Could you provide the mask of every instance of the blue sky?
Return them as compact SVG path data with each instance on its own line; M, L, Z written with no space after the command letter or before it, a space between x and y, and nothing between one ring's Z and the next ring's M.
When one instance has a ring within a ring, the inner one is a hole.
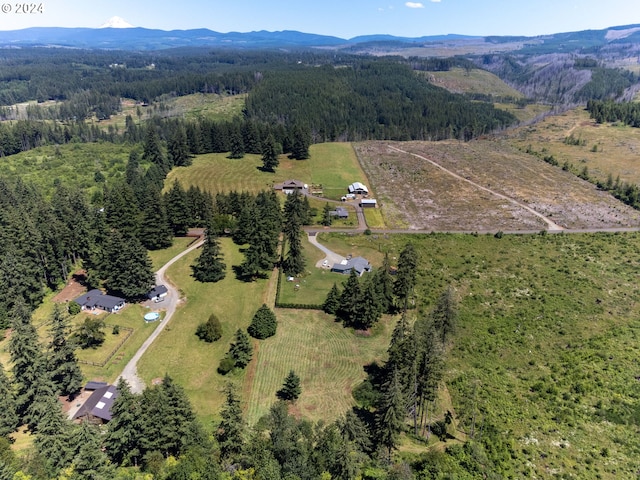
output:
M640 23L640 0L417 0L408 2L399 0L146 0L44 0L35 4L42 4L44 13L16 13L16 3L0 1L3 11L9 6L12 12L0 14L0 30L11 30L38 26L97 27L113 16L119 16L136 26L166 30L177 29L207 28L218 32L264 30L291 30L350 38L360 35L380 33L412 37L453 33L472 35L536 35L590 29L602 29L610 26Z

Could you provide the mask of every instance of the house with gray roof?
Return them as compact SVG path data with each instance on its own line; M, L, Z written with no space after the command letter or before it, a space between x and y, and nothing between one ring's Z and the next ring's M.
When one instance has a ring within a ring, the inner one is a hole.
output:
M330 271L334 272L339 273L346 275L350 275L353 269L360 277L364 272L370 272L372 268L370 263L366 259L362 257L353 257L355 258L346 259L339 263L334 264Z
M308 185L298 180L292 179L279 184L275 184L274 187L275 190L280 190L286 194L291 194L295 191L302 193L308 189Z
M105 423L111 420L112 416L111 411L111 407L114 401L118 396L119 393L116 386L112 385L108 385L95 389L91 395L76 413L73 417L73 420L85 418L91 422Z
M155 302L159 302L163 300L168 294L168 288L164 285L157 285L151 290L147 294L147 298Z
M99 309L112 313L115 313L124 307L126 303L122 298L104 294L100 289L93 289L82 295L74 300L82 309L91 311Z

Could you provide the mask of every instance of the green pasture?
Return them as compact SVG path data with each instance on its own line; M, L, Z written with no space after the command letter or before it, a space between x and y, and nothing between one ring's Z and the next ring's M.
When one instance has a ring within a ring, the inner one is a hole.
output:
M239 265L243 260L243 252L227 238L220 238L221 245L227 269L226 278L216 283L198 283L192 278L190 266L201 252L197 250L185 256L169 268L168 275L180 289L184 302L165 329L139 362L138 370L147 385L154 379L162 377L168 373L183 387L189 396L199 417L206 420L216 417L224 400L223 388L229 380L240 385L245 377L244 371L222 377L216 370L220 361L227 351L237 328L246 329L253 315L266 298L268 279L247 283L236 279L232 267ZM195 334L198 324L206 321L212 313L217 315L223 325L223 338L211 344L199 340Z
M341 287L342 281L346 281L347 277L340 274L330 272L329 269L317 267L316 264L324 259L324 253L304 239L303 244L306 263L306 268L304 273L298 276L292 281L287 281L287 276L283 274L280 277L280 303L321 305L323 303L334 282Z
M368 228L373 229L382 229L386 228L386 226L383 215L382 211L378 208L364 208L363 210Z
M12 180L20 179L25 182L35 184L46 194L53 193L55 182L60 181L66 186L87 191L89 195L96 192L101 193L104 184L96 182L94 177L97 171L103 174L108 184L112 180L120 180L124 175L126 165L131 149L131 145L102 142L94 143L73 143L55 146L43 146L5 158L0 163L0 176Z
M504 236L498 239L492 235L392 235L374 240L370 237L322 234L323 243L337 251L347 242L353 251L374 258L376 250L387 251L393 260L408 241L414 243L420 256L415 293L417 304L416 315L424 315L431 310L438 296L451 284L459 303L458 329L449 344L444 378L461 431L470 434L474 423L476 428L496 429L514 451L510 463L519 478L529 477L548 478L549 468L568 478L632 478L637 468L638 448L636 438L640 384L637 379L637 359L640 352L640 288L636 277L640 260L640 233L623 234L575 234Z
M177 255L188 248L193 242L197 241L197 238L193 237L174 237L173 240L172 246L166 249L151 251L149 251L149 257L152 259L153 271L157 271L169 261Z
M323 184L323 197L338 200L346 193L348 185L356 181L368 184L367 178L360 166L350 143L325 143L311 146L309 160L293 160L284 155L280 155L280 164L275 173L261 171L261 156L248 154L243 159L229 159L227 154L208 154L196 156L191 166L174 168L168 175L165 185L170 186L177 179L185 189L193 185L212 193L235 191L246 191L256 193L264 189L271 190L274 184L290 179L296 179L308 184Z
M351 390L366 377L363 366L374 361L383 362L395 321L391 318L385 317L374 329L371 336L358 335L334 321L333 317L318 311L277 309L278 327L276 335L268 339L259 341L259 348L255 360L255 373L252 377L251 392L246 413L248 423L254 423L265 414L276 400L276 392L281 386L288 372L293 369L301 380L301 396L292 407L296 414L313 421L323 420L329 422L344 414L354 403Z

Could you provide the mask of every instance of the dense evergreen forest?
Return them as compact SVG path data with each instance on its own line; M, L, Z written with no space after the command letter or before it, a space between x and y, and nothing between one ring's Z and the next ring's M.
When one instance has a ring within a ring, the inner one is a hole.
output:
M301 52L286 54L217 53L196 51L146 54L107 52L72 52L55 50L37 51L32 55L10 51L2 61L4 67L0 76L0 117L11 122L0 125L0 155L9 155L42 145L102 140L118 142L140 140L129 130L122 132L87 123L87 119L104 120L119 112L121 98L129 98L146 105L164 96L178 96L195 93L213 93L225 95L248 93L244 117L238 120L241 130L257 130L260 138L244 139L244 152L260 153L262 143L271 133L285 153L293 152L296 137L305 136L311 143L339 140L392 139L397 140L458 138L467 140L514 123L515 117L484 102L472 102L463 96L451 94L414 74L413 70L448 68L450 64L413 59L409 61L400 58L376 59ZM201 119L182 125L190 134L190 153L231 150L235 126L213 126L209 120ZM55 105L30 105L22 112L14 105L30 100L55 101ZM166 140L171 134L165 131L162 135Z

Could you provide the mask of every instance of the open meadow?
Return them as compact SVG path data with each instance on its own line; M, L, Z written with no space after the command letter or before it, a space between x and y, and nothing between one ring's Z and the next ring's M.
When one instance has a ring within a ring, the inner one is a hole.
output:
M640 129L618 124L597 124L582 107L556 115L547 117L542 121L533 125L521 127L504 133L510 142L523 151L529 150L544 156L552 155L561 166L566 162L573 165L576 171L580 171L586 166L590 176L603 182L611 175L613 179L619 176L621 181L640 184L640 163L637 158L640 153Z
M380 249L394 258L406 242L413 242L420 255L416 296L418 307L411 315L424 315L432 309L437 298L450 284L460 305L458 327L448 347L444 381L451 396L459 429L470 435L495 435L511 453L514 477L632 478L637 471L640 452L636 438L640 420L637 358L640 353L640 287L637 280L640 263L640 235L636 233L612 234L504 235L501 239L491 235L455 235L445 234L380 236L375 243L367 236L348 236L333 233L323 235L320 241L337 249L342 242L366 256Z
M168 176L165 185L169 188L177 179L184 188L194 185L213 194L235 190L256 193L262 190L271 190L274 184L290 179L299 180L309 185L319 184L323 186L323 196L337 201L346 193L348 185L356 181L367 182L367 178L359 165L351 144L347 143L325 143L310 146L310 158L306 160L292 160L281 154L280 164L275 173L265 172L260 169L262 163L260 155L247 154L243 159L229 159L226 154L210 154L195 156L192 166L174 168Z

